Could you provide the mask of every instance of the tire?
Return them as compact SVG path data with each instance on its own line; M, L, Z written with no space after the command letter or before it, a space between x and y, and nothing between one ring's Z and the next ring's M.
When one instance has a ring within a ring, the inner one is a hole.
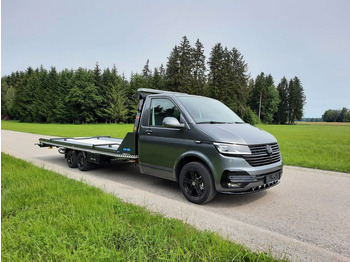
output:
M191 202L197 204L202 204L206 203L210 201L214 198L217 193L215 187L211 172L205 165L199 162L190 162L183 167L180 173L179 178L180 189L181 189L185 197Z
M67 153L67 163L70 168L76 168L77 166L77 153L75 151L71 150L70 149Z
M87 161L86 153L84 152L79 152L77 156L77 167L78 167L80 171L86 171L90 169L92 164L91 163Z

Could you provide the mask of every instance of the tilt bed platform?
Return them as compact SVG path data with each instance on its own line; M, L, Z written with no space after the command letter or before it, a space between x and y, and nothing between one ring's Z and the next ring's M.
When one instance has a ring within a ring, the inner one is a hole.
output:
M81 151L90 153L95 154L100 154L114 158L127 159L138 159L138 156L136 154L136 133L131 132L126 135L124 139L117 138L113 138L109 136L101 136L70 138L72 137L64 138L40 138L38 145L41 147L59 147L59 152L65 154L69 150Z

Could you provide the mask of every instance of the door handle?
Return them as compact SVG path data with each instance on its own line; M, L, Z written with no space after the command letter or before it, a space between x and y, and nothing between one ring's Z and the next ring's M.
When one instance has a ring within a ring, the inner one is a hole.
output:
M150 134L154 131L150 130L147 130L145 132L148 134Z

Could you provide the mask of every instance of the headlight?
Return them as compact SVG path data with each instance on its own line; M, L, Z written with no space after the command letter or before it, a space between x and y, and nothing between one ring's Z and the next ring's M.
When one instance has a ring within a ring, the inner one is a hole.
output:
M217 148L219 152L223 154L236 155L240 155L251 154L251 152L248 146L244 145L233 144L221 143L214 143L215 147Z

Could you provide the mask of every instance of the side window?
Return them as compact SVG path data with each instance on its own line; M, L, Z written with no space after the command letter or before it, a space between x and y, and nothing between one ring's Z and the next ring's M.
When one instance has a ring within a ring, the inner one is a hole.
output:
M167 99L152 99L151 104L150 121L149 125L152 126L162 126L163 119L166 117L174 117L180 121L180 113L176 106L175 107L174 103Z

